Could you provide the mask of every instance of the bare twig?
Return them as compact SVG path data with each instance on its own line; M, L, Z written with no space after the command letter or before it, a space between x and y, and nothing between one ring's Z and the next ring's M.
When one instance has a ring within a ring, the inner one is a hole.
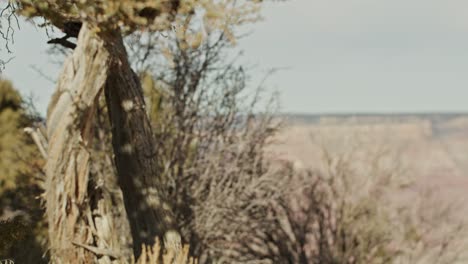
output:
M122 255L118 253L108 249L105 249L92 246L83 244L75 241L72 241L72 244L79 246L89 251L90 251L99 256L104 256L102 255L113 257L111 258L118 259Z

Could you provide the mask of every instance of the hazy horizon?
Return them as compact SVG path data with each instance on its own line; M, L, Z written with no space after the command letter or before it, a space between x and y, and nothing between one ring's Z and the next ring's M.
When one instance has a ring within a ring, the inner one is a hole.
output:
M422 0L404 1L349 0L345 2L336 0L290 0L285 2L265 4L263 12L264 21L248 27L254 33L240 41L239 49L244 50L243 64L259 66L252 72L254 85L269 68L284 68L267 81L267 86L281 94L281 112L301 114L350 113L435 113L468 112L468 74L468 19L462 11L468 9L468 2L459 0L449 1ZM15 35L15 43L11 46L14 54L7 54L2 44L0 58L16 57L6 67L2 77L12 80L15 86L25 95L34 94L39 111L44 114L55 85L31 67L39 69L48 76L56 80L61 67L51 62L51 58L46 54L48 37L43 30L35 27L21 19L20 28Z

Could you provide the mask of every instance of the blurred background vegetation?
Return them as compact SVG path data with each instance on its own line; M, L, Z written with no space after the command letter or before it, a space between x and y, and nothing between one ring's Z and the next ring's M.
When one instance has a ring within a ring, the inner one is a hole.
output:
M40 197L41 193L40 182L42 178L42 168L44 161L32 139L24 132L24 128L31 125L35 119L30 114L24 101L10 81L2 79L0 83L0 167L1 174L0 179L0 206L2 210L1 220L6 221L1 224L2 231L0 233L1 238L0 255L13 258L20 263L37 263L46 262L42 257L46 250L46 229Z

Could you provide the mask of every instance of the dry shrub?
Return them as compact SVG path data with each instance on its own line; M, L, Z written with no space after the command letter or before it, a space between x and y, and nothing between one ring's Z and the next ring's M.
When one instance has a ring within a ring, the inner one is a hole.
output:
M222 262L226 261L230 263L241 256L234 250L242 237L239 230L242 226L249 227L256 222L251 220L253 215L258 219L263 218L270 203L277 199L281 193L280 182L287 180L279 174L274 174L264 160L263 152L269 138L278 126L272 123L273 119L268 115L254 115L251 106L240 107L239 101L245 84L237 83L241 89L237 86L224 86L218 92L206 97L198 105L176 102L185 96L170 95L164 100L169 100L172 111L167 112L164 116L159 115L156 132L159 144L157 148L160 152L158 158L162 175L169 195L175 203L175 211L184 237L191 246L192 255L200 257L200 263ZM240 80L244 79L243 73L236 67L227 72ZM275 180L270 175L279 176ZM235 256L228 257L231 251ZM188 100L193 100L193 97L187 96ZM202 88L203 94L208 91ZM205 103L210 107L204 108Z
M161 245L158 239L156 239L156 243L152 246L142 246L141 254L137 262L135 263L133 256L131 262L133 264L159 264L157 263L166 264L197 264L197 261L189 256L189 248L187 244L178 252L174 252L174 250L170 249L164 253L163 252Z
M459 229L441 231L442 240L435 240L421 248L421 235L411 236L415 232L423 235L421 220L428 210L416 210L416 207L394 202L391 194L402 192L409 186L397 149L374 139L371 130L361 136L348 133L322 140L323 160L316 160L317 170L298 170L288 163L269 158L266 151L278 127L271 110L258 113L259 93L249 97L247 92L248 76L243 68L223 59L223 50L231 44L225 36L212 34L201 45L194 48L181 48L182 42L170 39L160 50L168 59L159 69L166 69L151 77L146 76L143 82L147 95L148 107L157 141L159 172L169 196L172 200L183 237L190 246L190 255L196 256L200 263L412 263L433 255L438 258L437 263L453 258L448 250L440 250ZM435 230L441 230L442 225L453 226L443 218L428 225ZM462 242L458 237L450 240L451 249L455 250ZM442 205L433 210L445 210Z
M270 130L273 120L259 114L256 121L238 123L234 132L227 128L206 145L195 159L185 179L178 184L190 186L186 193L191 214L186 220L185 237L190 239L192 251L204 263L462 263L467 260L464 251L466 247L466 224L454 217L454 205L444 204L429 192L415 193L409 172L401 158L401 149L395 142L385 143L370 134L322 139L323 158L315 170L297 170L289 163L266 158L265 150L274 131ZM396 198L413 193L410 197L411 204Z
M398 225L394 225L396 237L394 243L400 245L398 249L400 253L396 257L394 263L414 263L418 264L427 263L442 263L446 264L459 263L466 263L468 260L468 255L466 251L468 244L467 236L468 234L468 227L465 219L461 219L454 214L460 209L460 204L456 202L452 203L441 201L440 197L434 189L427 188L417 192L409 205L399 207L398 215L394 215L393 218Z
M393 232L392 223L388 217L386 207L389 203L387 194L396 188L396 182L402 171L395 157L398 153L391 153L388 149L367 138L347 138L322 142L323 159L317 171L307 173L303 178L304 185L301 195L293 195L291 207L285 209L294 235L301 237L306 257L308 263L385 263L391 260L396 253L387 247L392 239Z
M252 229L268 215L271 205L281 196L282 186L286 184L287 177L275 172L269 167L264 158L264 150L269 138L273 135L278 126L274 121L270 110L274 108L274 101L270 101L265 114L259 113L256 108L260 101L260 89L252 95L247 88L248 76L243 68L223 59L225 49L231 45L227 36L213 33L196 49L182 48L183 42L176 40L170 41L162 48L171 60L166 70L152 77L143 77L143 85L146 92L149 112L153 125L157 146L158 174L162 179L169 196L174 203L175 212L184 239L190 244L191 254L199 258L200 263L231 263L243 261L241 246L245 234L251 233Z
M430 193L414 194L405 200L395 199L412 191L412 184L408 182L409 175L400 158L400 150L394 141L391 146L384 143L370 133L360 137L356 135L349 137L341 135L320 140L323 147L323 160L316 170L296 174L296 193L290 195L277 216L283 224L276 227L268 227L273 231L281 229L285 231L281 238L270 242L297 249L289 257L283 258L281 263L461 263L467 259L463 249L467 247L466 238L467 225L462 221L457 221L454 216L453 205L448 205L436 200Z

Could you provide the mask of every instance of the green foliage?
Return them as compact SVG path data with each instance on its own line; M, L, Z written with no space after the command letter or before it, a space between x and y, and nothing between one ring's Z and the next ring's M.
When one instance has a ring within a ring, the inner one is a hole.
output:
M206 19L215 22L223 21L228 17L230 21L228 24L234 24L246 22L244 15L253 11L257 12L258 1L242 1L242 5L238 5L235 9L229 8L237 1L227 0L222 1L208 0L201 1L197 0L109 0L105 1L85 0L74 0L70 1L54 0L19 0L19 7L20 14L30 17L41 16L47 18L55 25L60 26L63 22L71 20L77 20L89 22L102 28L114 28L118 26L126 32L141 29L153 31L164 30L170 28L170 23L177 16L185 16L194 14L196 8L206 10Z
M169 95L161 86L157 86L156 82L151 74L146 72L146 73L141 74L140 78L142 86L143 91L145 96L145 100L146 106L148 110L148 114L155 130L161 130L164 125L164 120L169 113L173 111L168 104Z
M86 0L73 0L69 1L55 0L12 0L13 6L21 15L28 17L43 17L47 21L44 25L51 24L63 30L65 22L74 21L88 22L97 32L111 30L119 30L126 35L138 31L146 31L153 32L170 30L175 24L179 30L178 33L184 34L187 42L200 43L202 38L202 27L208 32L220 30L234 43L235 37L232 30L234 26L256 21L259 19L260 1L254 0L201 0L109 0L104 1ZM202 15L203 25L198 30L188 29L196 11ZM186 43L190 45L194 43Z
M40 174L40 169L44 163L32 141L23 129L31 123L22 104L22 98L9 81L0 79L0 203L0 207L3 211L0 215L5 218L14 217L8 221L0 223L0 241L4 242L0 248L0 255L13 257L22 263L39 263L44 250L42 246L45 242L46 229L42 216L42 211L38 197L41 191L35 178ZM28 248L29 252L25 255L24 248Z
M27 123L27 119L25 113L22 108L22 100L19 94L13 88L10 82L5 80L0 80L0 123L2 124L0 127L0 166L2 173L0 176L0 188L11 188L15 187L15 180L21 175L32 173L30 162L36 154L36 149L27 136L22 130Z
M0 220L0 232L1 236L0 243L0 252L4 252L9 250L12 245L14 241L21 241L26 235L27 230L27 226L24 221L18 217L12 220Z
M12 83L6 80L0 80L0 111L2 111L7 108L9 108L16 111L17 110L21 107L22 101L21 97L18 92L15 91L13 87Z
M150 1L148 0L113 0L105 1L83 0L68 1L54 0L21 0L21 14L29 17L42 16L48 19L55 25L60 26L64 22L70 20L77 20L89 22L94 24L100 28L112 28L116 26L121 26L125 30L133 30L142 27L146 27L155 30L160 30L168 26L167 23L160 24L170 19L179 7L179 1L171 0ZM187 1L190 2L182 5L187 8L192 1Z

